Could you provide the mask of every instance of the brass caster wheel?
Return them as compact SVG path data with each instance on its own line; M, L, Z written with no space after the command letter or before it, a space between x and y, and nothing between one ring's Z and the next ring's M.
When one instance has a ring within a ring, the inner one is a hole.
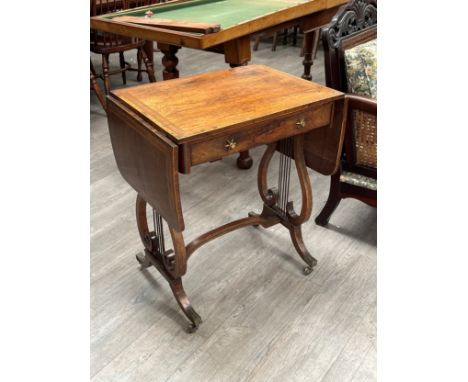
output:
M308 275L312 272L313 268L310 266L306 266L308 267L303 268L303 271L304 275Z
M200 325L191 324L187 329L187 333L191 334L196 332L198 330L199 326Z

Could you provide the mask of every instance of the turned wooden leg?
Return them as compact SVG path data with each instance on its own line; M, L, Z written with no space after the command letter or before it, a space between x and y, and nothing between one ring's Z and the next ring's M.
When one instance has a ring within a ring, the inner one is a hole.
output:
M321 33L321 29L317 29L314 34L314 38L312 50L312 54L313 60L315 60L317 56L318 47L320 39Z
M158 47L161 51L163 53L162 64L164 68L163 73L163 79L166 80L174 79L179 77L179 72L177 68L178 60L176 54L180 47L178 46L161 43L158 43Z
M154 69L152 61L150 60L149 59L145 51L146 50L140 49L140 53L145 65L148 76L149 82L152 82L150 83L156 82L156 79L154 73Z
M279 33L280 32L274 32L273 36L272 47L272 51L276 51L278 41Z
M154 49L154 42L150 40L146 40L143 49L147 56L149 61L153 64L154 64L154 51L158 51Z
M103 54L102 57L103 81L104 79L104 90L106 95L109 94L111 86L110 84L109 73L109 54Z
M225 57L226 61L230 66L232 68L247 65L251 57L250 46L250 38L244 38L240 39L237 39L226 44L225 45ZM243 169L248 169L252 167L253 161L248 151L242 151L239 156L237 160L237 164L238 168Z
M283 45L287 45L288 35L288 33L289 29L284 29L283 32L283 38L282 43Z
M123 84L126 84L126 68L125 63L124 52L119 52L119 59L120 67L122 71L121 73L122 77Z
M318 33L316 29L312 31L306 32L304 30L304 43L303 47L304 53L304 61L303 59L304 72L302 78L310 81L312 80L311 71L311 67L313 63L313 49L314 41L316 37L314 36Z
M136 202L136 212L137 224L140 236L145 249L145 256L137 256L138 261L145 269L153 264L168 282L176 300L185 315L191 323L189 330L191 332L195 331L202 322L200 317L193 308L184 290L182 282L182 276L186 273L187 259L188 258L182 232L177 231L169 226L171 236L174 250L166 250L162 217L154 210L152 210L153 218L153 230L150 231L147 216L147 202L138 194Z
M326 203L322 210L315 220L316 224L322 226L326 226L329 222L330 217L337 207L342 199L340 189L341 189L340 184L340 170L337 173L331 176L330 185L330 190L328 198Z
M259 46L261 38L260 34L255 37L255 41L252 49L254 50L252 51L258 51Z
M253 160L250 155L248 151L240 151L238 159L237 157L237 162L236 162L239 169L249 169L251 168L253 164ZM247 61L246 63L242 64L231 63L229 64L231 68L247 65Z
M238 168L243 169L248 169L252 167L253 163L253 161L249 153L249 151L243 151L239 153L239 157L237 159L237 164Z
M137 52L137 81L142 81L142 49L138 49Z

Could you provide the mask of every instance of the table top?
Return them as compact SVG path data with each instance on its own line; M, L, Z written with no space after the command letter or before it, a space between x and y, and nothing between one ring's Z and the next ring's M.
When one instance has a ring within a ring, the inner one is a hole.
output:
M234 25L294 6L309 1L307 0L193 0L173 4L169 3L159 4L122 11L114 14L107 15L106 18L110 19L121 16L128 16L145 17L145 13L149 10L153 13L153 18L180 20L205 23L220 24L222 28L228 28Z
M222 132L223 129L246 126L250 123L263 121L278 115L299 111L313 103L317 105L342 97L341 92L323 86L262 65L250 65L232 69L228 69L167 81L114 90L111 94L149 122L158 130L162 132L177 144L200 139L207 136Z
M104 31L182 46L205 49L239 37L247 35L293 20L318 12L336 7L347 2L347 0L175 0L167 3L156 4L98 16L91 18L91 28ZM144 21L151 20L144 15L149 11L153 12L152 19L179 22L199 23L213 25L220 25L221 28L214 33L199 33L189 32L175 28L161 27L154 25L140 25L137 21L119 20L118 18L123 16L140 19Z

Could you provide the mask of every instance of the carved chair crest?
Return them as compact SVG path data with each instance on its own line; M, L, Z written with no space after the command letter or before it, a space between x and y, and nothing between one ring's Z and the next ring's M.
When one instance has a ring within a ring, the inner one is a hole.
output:
M340 10L333 18L327 29L327 35L329 46L336 48L341 38L367 28L373 25L377 24L377 0L353 0L340 9Z

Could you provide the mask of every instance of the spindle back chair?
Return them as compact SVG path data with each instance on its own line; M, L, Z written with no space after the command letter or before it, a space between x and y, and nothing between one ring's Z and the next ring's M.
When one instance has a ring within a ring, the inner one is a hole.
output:
M101 31L91 30L91 39L90 48L91 52L102 55L102 74L96 76L102 78L104 82L104 90L107 95L111 88L109 77L111 75L121 73L123 82L126 85L126 71L137 71L137 80L142 81L142 72L146 72L150 82L155 82L154 70L152 62L147 55L144 49L145 41L137 38L127 37ZM115 12L125 9L157 3L157 0L90 0L90 12L91 16ZM133 68L129 63L125 61L124 52L128 51L137 49L137 69ZM109 56L114 53L119 53L120 69L110 71L109 64ZM142 70L142 61L145 65L146 70Z

